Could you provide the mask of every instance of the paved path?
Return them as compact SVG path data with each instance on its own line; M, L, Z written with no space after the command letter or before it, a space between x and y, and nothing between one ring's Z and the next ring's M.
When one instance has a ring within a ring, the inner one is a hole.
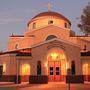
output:
M32 85L28 87L21 88L15 89L18 90L69 90L68 88L68 84L62 83L49 83L47 84L33 85ZM90 90L90 84L72 84L70 85L71 89L70 90Z
M0 86L4 86L5 84L5 86L8 85L13 85L15 83L13 82L0 82Z
M68 84L63 83L59 82L51 82L47 84L29 84L23 85L25 84L17 85L12 85L1 87L0 86L0 90L69 90L68 88ZM72 84L70 85L71 89L70 90L90 90L90 83L86 83L84 84Z

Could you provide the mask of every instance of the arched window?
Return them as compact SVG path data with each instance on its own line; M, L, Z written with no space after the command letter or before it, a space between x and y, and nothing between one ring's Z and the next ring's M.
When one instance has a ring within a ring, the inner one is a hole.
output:
M64 23L64 27L67 28L68 26L68 24L66 23Z
M75 71L75 61L72 61L71 64L71 71L74 76L76 72Z
M33 25L33 29L37 28L36 27L36 23L34 21Z
M84 48L83 50L86 51L86 45L85 43Z
M49 35L46 39L46 41L49 40L56 38L58 38L54 35Z
M41 61L38 61L37 64L37 75L41 75Z
M15 49L18 49L18 44L16 44L15 47Z

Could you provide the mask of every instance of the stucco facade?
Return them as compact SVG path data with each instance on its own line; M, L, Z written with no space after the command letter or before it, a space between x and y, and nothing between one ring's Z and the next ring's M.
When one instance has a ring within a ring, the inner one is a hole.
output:
M23 34L25 35L11 35L8 41L7 51L0 54L0 65L1 67L0 72L1 76L0 80L3 81L5 81L6 76L7 77L6 81L14 81L15 83L19 83L25 81L27 81L31 83L45 83L53 81L54 82L59 81L67 82L66 78L68 75L71 76L71 82L83 82L83 80L90 81L90 61L90 37L78 36L73 35L72 38L70 35L71 31L70 26L71 28L71 23L67 18L60 14L56 12L44 12L37 15L30 20L27 25L28 27L28 31ZM85 78L85 79L83 78L84 76ZM68 71L69 69L69 73Z

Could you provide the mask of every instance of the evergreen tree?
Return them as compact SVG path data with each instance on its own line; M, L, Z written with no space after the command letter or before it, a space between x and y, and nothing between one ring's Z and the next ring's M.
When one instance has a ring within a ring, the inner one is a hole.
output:
M80 24L78 24L78 28L79 26L81 33L82 31L85 36L89 36L90 34L90 1L87 6L83 9L83 13L80 18Z

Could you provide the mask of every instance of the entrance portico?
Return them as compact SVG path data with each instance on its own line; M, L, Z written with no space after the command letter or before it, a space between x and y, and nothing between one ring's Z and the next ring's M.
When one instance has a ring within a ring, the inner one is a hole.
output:
M64 81L65 79L67 67L66 56L63 51L64 50L57 48L53 48L55 49L50 50L47 56L48 66L48 77L50 82L53 82Z

